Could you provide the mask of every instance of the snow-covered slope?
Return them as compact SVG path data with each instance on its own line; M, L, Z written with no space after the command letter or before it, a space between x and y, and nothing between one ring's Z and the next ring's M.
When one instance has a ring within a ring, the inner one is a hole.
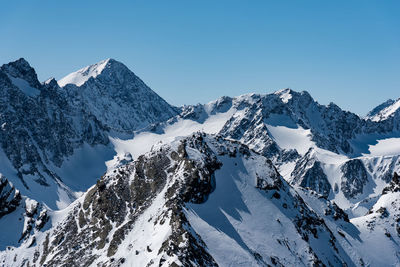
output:
M392 180L393 172L400 172L400 120L397 101L389 101L377 107L364 119L333 104L321 105L307 93L284 89L271 94L249 94L236 97L223 97L204 105L184 106L179 109L169 105L120 62L108 59L75 72L58 81L50 79L43 83L38 82L35 72L24 59L1 66L0 71L0 229L0 263L6 266L34 264L52 266L67 265L144 266L233 266L302 266L319 265L344 266L379 266L399 264L397 218L398 208L396 178Z
M106 161L112 159L115 153L113 146L109 142L110 135L116 130L134 131L149 124L167 119L176 114L176 109L165 102L122 64L114 60L109 59L69 75L67 81L75 81L80 87L73 84L61 88L53 78L43 83L39 82L35 71L24 59L20 59L0 67L0 172L24 195L46 204L53 209L66 207L78 196L80 191L85 191L107 170Z
M360 253L369 254L370 262L364 262L373 266L400 266L400 260L399 246L400 238L400 179L396 172L391 182L382 192L382 194L376 202L365 215L352 219L351 221L360 231L360 237L363 241L359 246ZM376 253L371 253L372 250Z
M381 121L386 120L390 117L394 116L399 113L400 107L400 99L395 100L389 99L389 100L380 105L375 108L370 112L367 114L367 118L373 121Z
M64 162L68 158L73 157L74 153L85 145L91 147L105 146L110 142L106 133L107 128L86 111L72 107L54 80L42 85L38 80L35 72L23 58L5 65L0 68L0 140L1 144L0 151L0 172L7 177L22 194L41 202L46 203L53 208L65 206L75 199L73 191L64 184L68 182L68 177L61 177ZM68 184L80 190L85 190L77 180L75 184ZM95 173L95 177L101 174L101 166L97 166L99 171ZM34 90L36 94L31 94Z
M0 227L1 231L0 240L0 250L5 250L9 245L18 246L22 244L29 246L35 245L35 234L41 231L47 230L50 227L48 221L49 219L48 210L46 206L24 196L21 196L20 192L16 189L14 187L4 176L0 175Z
M354 114L342 110L334 104L326 106L320 105L305 92L299 93L289 89L284 89L273 94L261 95L253 94L245 95L234 98L225 97L204 105L184 106L180 114L166 122L152 125L144 130L137 132L134 138L129 140L111 139L118 154L122 156L126 153L136 156L149 150L154 143L170 141L175 137L188 135L198 129L208 133L218 133L224 137L240 141L262 154L271 158L288 181L308 187L341 203L347 209L352 207L364 197L380 192L387 182L383 177L390 176L399 166L397 156L400 152L400 147L396 145L398 141L398 131L385 122L374 122L363 119ZM357 183L358 179L352 179L361 171L368 167L370 171L364 170L364 181ZM385 165L377 166L376 162L387 162L390 161L390 169ZM350 168L347 167L358 161L362 162Z
M10 249L0 254L0 260L7 265L26 263L52 266L69 265L144 266L253 266L284 265L309 266L313 265L356 266L363 258L353 249L347 252L348 242L358 242L358 232L339 208L314 194L308 194L307 198L319 208L316 212L307 205L299 194L284 181L268 159L251 151L245 145L202 134L196 134L191 137L178 140L169 145L160 145L134 162L109 172L93 187L66 210L59 221L52 229L36 235L37 245Z
M148 126L149 124L167 120L178 113L178 109L170 105L152 90L138 77L123 64L113 59L107 59L96 64L86 67L63 78L58 83L66 93L68 101L73 104L76 108L82 109L93 115L103 124L118 132L130 132Z
M92 65L83 68L66 76L58 81L59 86L62 87L68 84L74 84L78 86L80 86L84 84L89 78L96 78L104 69L107 65L111 59L107 59Z

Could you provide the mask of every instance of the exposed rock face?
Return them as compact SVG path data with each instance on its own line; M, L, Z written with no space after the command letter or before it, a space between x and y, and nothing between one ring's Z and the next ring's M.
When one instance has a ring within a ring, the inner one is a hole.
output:
M234 98L224 97L205 105L185 106L180 109L170 106L121 63L111 59L100 62L71 74L58 82L52 79L40 84L35 72L24 59L0 67L0 158L0 173L7 169L8 180L0 174L0 226L15 224L15 234L1 233L0 242L0 263L6 266L130 266L221 266L234 265L263 266L349 266L388 265L381 257L392 263L399 262L398 246L400 242L399 179L395 172L400 170L399 155L364 157L356 142L370 136L398 137L399 124L399 101L389 101L376 108L364 119L333 104L320 105L306 92L297 92L287 89L266 95L250 94ZM14 185L25 192L44 191L43 195L55 194L54 203L66 198L77 199L73 191L64 184L58 168L73 157L81 147L104 147L109 145L109 135L123 136L150 131L161 135L181 120L192 120L198 129L207 124L215 135L195 133L166 145L155 143L152 151L135 159L125 151L117 155L108 171L96 184L64 210L53 211L44 204L21 195ZM370 249L381 243L383 250L377 252ZM286 172L284 180L275 166ZM341 209L343 202L345 207L352 219Z
M21 58L17 60L8 64L1 66L1 70L3 74L7 74L14 78L21 79L25 81L32 87L37 89L41 87L41 85L39 81L38 80L37 75L35 71L29 64L25 59Z
M383 195L388 193L391 192L393 193L400 192L400 179L399 175L395 172L393 175L393 176L392 180L388 186L383 189L382 194Z
M138 77L123 64L113 59L109 59L74 73L68 76L83 76L87 80L82 84L77 82L71 77L66 77L70 81L76 83L71 83L61 82L63 89L67 94L68 101L73 103L76 108L80 108L89 112L97 118L102 124L107 126L116 131L126 131L130 132L148 126L149 124L167 120L171 117L177 115L177 109L171 106L160 97L153 91ZM89 74L94 72L97 74L94 78Z
M22 198L18 190L15 189L8 181L5 177L0 174L0 218L7 214L8 214L14 211L20 204Z
M25 196L21 196L20 192L14 188L14 187L4 176L0 175L0 218L2 222L11 224L15 233L11 233L15 240L8 240L8 244L24 244L28 246L31 246L35 245L36 239L35 235L47 224L49 217L47 209L41 204L34 200L29 199ZM5 240L0 238L0 247L4 249ZM9 236L9 233L2 232L2 235Z
M222 136L242 142L258 152L269 158L279 167L289 163L297 164L291 179L296 176L299 185L309 187L327 197L335 184L330 184L323 170L323 161L316 160L314 166L305 164L302 158L308 149L303 152L290 147L281 147L272 128L277 127L284 127L288 129L302 129L309 132L308 137L311 146L319 148L349 157L349 161L361 152L354 148L354 142L357 143L359 136L378 135L395 135L398 128L392 119L381 121L374 121L369 118L363 119L353 113L342 110L336 105L332 103L326 106L318 104L307 92L296 92L290 89L286 89L267 95L251 94L241 96L234 98L224 97L205 105L185 106L180 115L170 120L166 124L173 125L178 119L188 119L203 123L214 114L230 114L218 132ZM366 186L365 178L366 172L361 171L361 177L357 179L353 177L350 170L346 171L346 176L338 169L343 178L335 182L338 195L340 189L339 185L343 183L345 197L351 200L359 195L361 186ZM382 166L373 166L379 170L373 173L373 179L381 179L389 182L393 171L397 169L394 158L392 166L386 166L382 160ZM158 124L146 130L163 133L163 126ZM351 161L343 166L344 170L355 164ZM299 175L303 177L306 173L306 167L309 174L307 179L300 179ZM350 189L349 182L354 182L357 189ZM371 164L376 165L375 160L371 159ZM344 164L341 158L338 164Z
M315 191L324 196L324 197L328 197L332 189L326 175L321 167L321 163L315 159L313 155L313 151L311 148L305 155L304 157L297 161L296 165L291 175L293 184L297 184L305 188L310 188Z
M84 142L92 145L109 143L106 133L107 128L103 125L92 115L82 110L75 110L68 102L64 94L54 81L41 85L37 79L36 73L25 60L21 59L15 62L2 66L0 70L0 108L1 112L0 121L1 128L0 133L1 147L17 172L19 177L28 189L28 187L24 177L30 176L39 184L45 186L61 179L46 166L50 163L58 166L62 164L64 157L71 156L76 148L80 147ZM28 92L35 92L34 95Z
M353 159L346 162L341 168L341 170L343 173L341 184L341 189L344 195L348 198L353 198L359 194L363 193L363 186L367 183L368 179L367 172L364 165L361 160L357 159Z
M382 194L371 208L366 215L351 220L361 231L360 237L365 241L359 244L361 249L367 249L374 246L380 253L375 253L370 250L370 257L375 260L376 265L384 265L389 261L395 261L399 260L398 249L397 245L400 241L400 184L398 175L395 172L392 180L388 186L384 188ZM376 244L379 244L379 250L376 245ZM386 257L381 257L383 253Z
M290 258L255 249L251 250L252 260L262 266L270 264L284 264L290 262L305 262L309 265L353 265L352 261L343 249L341 243L337 241L335 235L324 221L323 216L332 216L332 221L340 222L337 227L342 228L341 224L348 225L347 218L339 208L325 200L321 205L325 208L326 215L316 213L308 207L302 198L282 178L276 170L271 161L255 153L242 144L227 141L220 137L215 138L202 134L197 134L172 144L155 147L153 151L124 166L118 168L106 174L80 199L75 202L62 221L48 231L37 236L37 245L25 249L32 250L32 256L19 258L17 249L2 255L2 260L7 261L13 257L18 262L51 266L119 266L133 263L142 266L211 266L224 265L223 261L219 262L210 254L209 245L191 224L193 217L187 212L191 205L204 205L221 182L215 176L217 172L225 173L224 164L231 164L243 161L248 167L245 179L255 194L259 194L276 209L295 234L286 240L278 240L282 246L285 242L292 245L283 248ZM259 222L279 226L283 223L271 218L271 222ZM324 243L324 253L319 247ZM308 196L316 201L317 196Z
M372 111L367 114L367 118L373 121L380 122L385 122L391 124L397 129L398 129L399 124L398 120L400 116L400 99L395 100L389 99L389 100L383 103L372 110Z
M154 264L161 264L171 258L175 257L186 266L212 266L217 265L206 251L200 237L189 231L190 227L182 211L185 202L192 202L200 203L204 201L212 189L212 174L220 165L211 154L205 154L205 161L201 163L189 159L186 152L186 146L201 147L206 151L207 147L201 143L201 136L197 139L192 139L188 145L184 140L175 152L168 147L162 147L158 150L148 155L139 157L136 161L119 168L101 178L96 185L87 192L82 202L78 203L63 223L58 226L48 238L49 244L43 253L40 263L50 266L66 266L70 264L87 266L95 262L105 266L124 262L124 258L117 259L113 258L128 234L134 229L138 219L152 204L157 196L166 199L161 213L154 216L148 223L157 225L169 224L172 230L171 234L162 244L157 253L157 263L153 260ZM104 261L99 259L100 254L96 251L104 251L108 258ZM149 246L145 249L149 251L156 249Z
M277 118L287 118L286 121L282 121L283 125L291 127L298 125L306 129L310 129L312 133L312 140L316 142L318 146L335 152L340 151L347 153L351 153L352 149L348 141L361 131L364 121L356 115L352 113L343 111L337 106L333 104L326 106L321 105L314 101L307 92L296 92L287 88L274 94L261 95L253 94L240 97L233 99L233 106L245 111L243 116L232 117L231 121L224 126L222 133L230 133L232 138L240 139L241 135L247 132L254 134L254 128L261 127L262 124L273 124L278 123ZM263 135L269 132L265 130ZM255 137L254 140L259 140Z
M0 156L3 152L12 165L10 167L4 163L0 166L0 173L17 173L9 178L15 183L18 179L18 185L24 194L46 202L50 207L55 208L58 195L57 191L62 191L72 202L75 198L76 184L65 184L62 176L64 172L60 169L65 161L74 156L79 149L86 148L105 147L109 145L109 138L110 132L117 131L131 132L152 123L167 119L172 116L177 114L177 109L171 106L163 100L122 64L114 60L108 60L96 77L91 77L78 87L71 83L61 89L55 80L51 79L43 83L39 82L35 71L23 58L0 67ZM53 197L45 198L41 192L40 187L49 192Z
M396 101L392 99L390 99L381 104L376 107L369 112L368 113L366 117L369 119L374 120L374 118L378 115L377 119L378 117L379 119L379 115L383 112L382 111L394 104Z

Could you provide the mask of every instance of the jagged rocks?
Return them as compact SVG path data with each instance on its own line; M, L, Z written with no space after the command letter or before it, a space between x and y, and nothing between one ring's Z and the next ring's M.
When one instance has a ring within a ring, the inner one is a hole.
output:
M43 83L39 82L35 71L24 59L20 59L0 67L0 145L6 156L17 173L15 177L10 178L22 183L22 193L44 202L52 208L56 208L56 199L52 202L46 198L42 198L38 188L47 188L57 198L57 190L64 191L69 195L70 201L75 199L71 187L75 189L81 186L74 184L63 184L64 178L69 181L71 177L60 177L66 173L59 169L65 161L72 157L76 152L89 147L94 150L108 146L110 131L117 131L130 132L156 122L163 121L177 114L177 109L168 104L149 88L123 64L111 59L106 61L103 69L97 71L96 76L87 77L84 83L78 86L70 84L62 89L53 78ZM89 70L80 74L84 76L89 74ZM80 190L87 190L86 186ZM36 183L42 186L37 188Z
M10 213L12 212L19 206L22 199L20 194L19 191L14 188L3 175L0 174L0 219L5 215Z
M33 200L25 199L25 219L23 231L18 241L19 242L26 240L32 235L36 232L41 230L50 219L48 215L47 210L43 205ZM34 244L36 238L33 235L30 247Z
M325 197L328 197L332 189L326 175L323 170L319 161L314 157L312 148L304 156L304 157L298 160L294 169L291 175L292 179L292 183L299 185L305 188L309 188L317 192Z
M341 182L341 189L345 197L349 199L353 198L359 194L363 193L363 187L367 182L368 178L367 171L364 165L361 160L357 159L353 159L348 161L342 165L341 170L343 174Z
M389 185L383 189L382 194L383 195L384 195L390 192L400 192L400 180L399 175L395 172L394 171L393 177Z
M55 215L59 221L54 226L47 223L56 212L44 210L41 204L22 198L11 185L0 184L0 216L6 217L17 209L23 216L24 228L19 239L25 253L17 248L8 249L5 258L11 257L14 265L38 264L52 266L88 265L115 266L140 262L139 266L214 266L221 261L207 236L197 232L194 218L204 219L188 210L195 205L206 205L225 178L225 192L215 206L218 220L204 220L216 230L215 235L224 235L247 254L255 265L297 265L301 264L328 265L365 265L357 251L359 235L349 222L348 215L330 200L328 196L342 198L340 189L352 206L365 191L367 181L373 172L382 173L372 179L389 181L397 165L394 156L385 168L377 160L349 159L345 157L354 157L352 139L364 134L389 133L397 127L396 114L380 121L365 120L332 104L326 106L320 105L306 92L300 93L287 89L268 95L246 95L235 98L226 97L206 105L186 106L179 110L168 105L123 65L113 60L107 60L74 74L85 81L60 87L54 79L40 84L33 69L22 59L2 67L0 71L0 106L2 110L0 137L2 149L27 190L39 185L46 188L63 189L62 179L54 170L84 145L108 145L108 133L124 134L156 122L148 128L160 133L164 130L159 122L174 116L166 125L189 119L203 124L213 115L220 115L221 130L218 135L211 137L198 132L171 145L156 144L151 152L137 158L133 163L130 154L116 156L117 163L80 199L66 209L67 216ZM397 199L398 179L394 177L391 185L369 200L379 203L371 209L365 229L382 232L386 241L396 243L400 231ZM281 138L282 131L303 135L305 144L291 148ZM249 215L253 215L260 210L267 214L259 225L250 219L245 222L253 227L247 229L239 227ZM297 187L293 188L279 175L272 162L292 173L288 180ZM263 205L256 205L256 209L249 209L249 201L253 195L259 196ZM299 196L296 191L302 191L302 186L310 196ZM320 161L325 156L335 158L331 163ZM258 235L264 238L263 243L253 245ZM331 175L340 169L344 177ZM312 146L317 153L305 151ZM255 233L251 242L245 237ZM271 237L263 234L276 230ZM223 169L226 176L216 176ZM250 187L251 197L245 194ZM278 245L280 250L271 252ZM368 209L374 204L365 204ZM269 229L263 228L265 221ZM255 232L259 227L264 231ZM340 163L334 161L340 157Z
M103 124L117 131L128 132L148 126L149 124L167 120L172 117L178 114L178 109L170 105L153 91L138 77L123 64L113 59L108 59L72 73L58 82L66 92L68 100L73 103L77 108L81 108L93 115Z
M109 141L106 132L107 128L90 114L72 107L68 102L63 91L55 83L40 84L34 71L24 59L4 65L0 69L0 108L1 112L0 121L1 128L0 133L0 146L17 172L18 177L26 188L29 189L27 178L32 180L47 188L50 184L57 184L61 179L58 175L49 169L49 165L60 166L65 158L72 155L74 151L85 143L92 145L101 144L106 145Z
M8 240L9 244L18 244L29 243L28 246L33 246L36 241L35 235L42 230L49 220L50 218L47 210L43 205L20 194L6 178L0 174L0 219L9 223L15 233L11 235L12 239ZM0 240L2 241L1 245L4 246L4 240Z

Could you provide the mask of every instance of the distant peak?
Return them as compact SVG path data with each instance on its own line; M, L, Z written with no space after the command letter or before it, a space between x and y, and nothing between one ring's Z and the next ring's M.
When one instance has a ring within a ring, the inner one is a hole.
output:
M20 58L17 60L13 62L10 62L21 66L23 66L29 68L31 68L30 63L29 65L28 61L21 57L22 58Z
M26 72L32 70L32 68L28 62L23 58L19 58L19 59L9 63L2 66L2 69L7 71L8 72ZM12 75L14 73L8 73Z
M26 81L32 86L36 88L40 88L40 82L38 81L36 72L24 58L21 58L17 60L1 66L0 70L6 73L10 76L14 78L18 78Z
M123 64L111 58L108 58L92 65L87 66L81 69L66 76L58 81L59 86L62 87L68 84L74 84L78 86L82 85L88 80L92 77L95 78L103 72L103 70L107 68L107 67L111 67L115 65L123 65Z
M396 101L392 99L388 99L388 100L381 104L377 106L366 115L367 119L368 117L372 117L379 114L382 110L390 106L396 102Z
M371 120L374 121L378 121L385 120L392 116L400 110L400 98L396 100L390 99L378 106L368 113L366 118Z

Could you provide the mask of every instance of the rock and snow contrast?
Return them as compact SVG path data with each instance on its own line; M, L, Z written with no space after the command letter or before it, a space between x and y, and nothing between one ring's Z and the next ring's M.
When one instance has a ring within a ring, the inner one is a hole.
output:
M50 79L42 83L38 81L35 70L23 59L0 66L0 266L400 266L400 177L400 100L389 100L375 108L364 118L342 109L335 104L321 105L307 93L284 89L271 94L249 94L236 97L222 97L210 103L177 107L169 105L123 64L113 59L108 59L79 70L58 81Z

